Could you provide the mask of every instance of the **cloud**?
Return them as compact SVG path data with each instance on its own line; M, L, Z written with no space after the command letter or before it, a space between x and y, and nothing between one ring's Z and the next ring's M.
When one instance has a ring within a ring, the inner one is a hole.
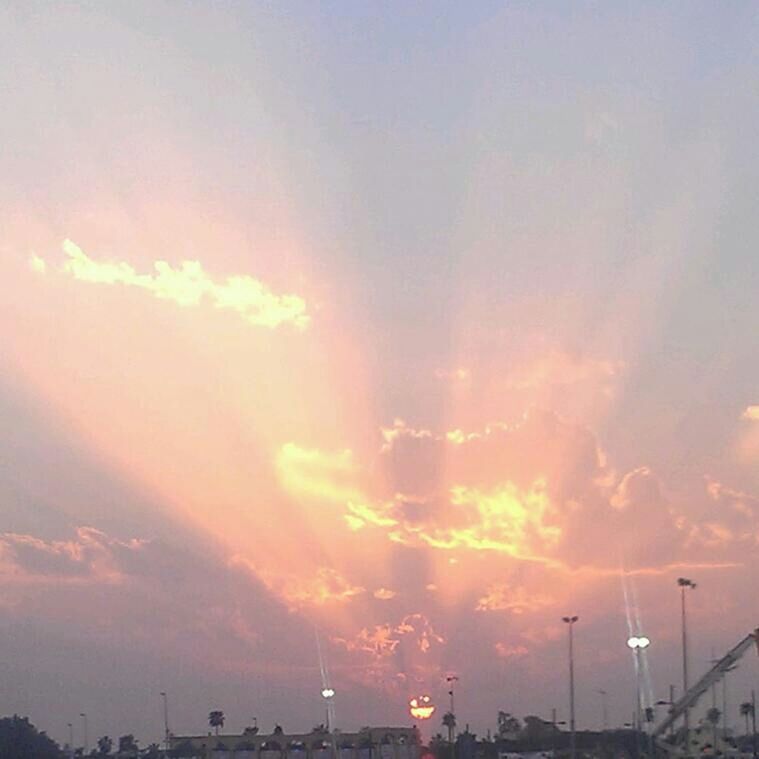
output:
M525 646L520 644L514 645L501 642L497 642L494 647L497 654L500 658L520 658L527 655L529 653L529 649Z
M252 325L273 328L288 324L298 329L305 329L310 321L305 301L297 295L277 295L260 281L247 275L234 275L219 283L213 281L197 261L182 261L176 269L163 260L154 262L154 273L140 274L128 263L121 261L98 262L90 258L83 250L70 240L64 240L63 250L67 257L62 267L62 271L83 282L134 287L145 290L157 298L169 300L183 307L197 306L207 301L217 308L235 311ZM36 272L46 272L46 262L34 255L29 263Z
M357 468L354 463L352 452L348 449L338 452L326 452L315 449L307 449L290 442L281 446L276 457L276 467L279 480L286 491L296 496L306 495L322 500L341 502L361 500L363 496L356 483Z
M478 599L476 611L508 611L515 614L521 614L535 611L553 604L555 599L546 596L533 594L521 586L508 586L504 584L497 584L489 587L483 596Z
M47 269L47 265L45 261L40 257L35 254L31 256L29 263L31 269L35 272L40 274L44 274Z
M312 574L305 576L290 572L275 572L255 566L255 564L242 556L235 556L230 559L230 566L244 568L255 576L293 611L310 607L344 603L366 592L364 587L353 584L334 568L328 567L320 567Z
M41 621L47 630L59 626L79 639L122 649L127 635L131 657L140 649L165 658L182 658L227 671L239 672L241 667L258 667L250 657L251 650L265 649L267 662L291 668L294 664L311 666L310 656L301 657L304 636L308 646L311 642L311 630L293 626L290 611L255 578L206 545L206 554L157 540L116 538L92 527L78 527L71 538L48 540L32 535L11 533L0 535L0 583L7 606L2 613ZM329 584L331 578L320 576L318 582Z
M438 632L425 614L417 612L405 615L396 623L388 622L360 629L352 638L334 637L331 641L345 651L354 665L348 670L352 679L374 685L381 683L390 691L413 682L430 682L441 677L442 669L438 656L440 648L446 643L445 637Z
M434 375L437 379L444 380L448 380L461 383L469 383L472 378L471 370L465 367L458 367L453 369L436 369Z
M390 600L396 597L397 593L396 592L386 588L379 588L373 592L373 597L379 600Z
M16 583L46 583L55 584L61 582L119 582L124 577L128 554L141 552L146 544L142 540L121 541L111 538L104 533L91 527L79 527L74 539L46 541L30 535L11 533L0 534L0 581Z
M751 405L746 408L742 414L742 418L753 421L759 421L759 405Z
M351 488L343 487L343 518L348 528L368 544L377 539L462 565L461 574L468 573L478 593L471 603L480 610L534 611L525 598L510 597L502 586L481 584L491 578L479 575L471 564L476 554L487 554L503 564L536 564L559 571L609 577L624 569L636 573L656 573L695 563L708 567L726 567L736 562L730 548L755 538L757 517L752 502L724 488L720 489L721 509L713 507L702 486L695 496L667 490L653 468L642 466L618 476L594 435L587 429L552 412L533 408L516 423L495 423L475 431L418 429L399 419L381 430L381 445L376 461L367 461L363 467L351 459L351 483ZM319 490L339 496L342 466L321 466ZM383 476L369 480L368 470ZM736 521L742 507L744 513L742 525ZM328 481L334 468L337 480Z

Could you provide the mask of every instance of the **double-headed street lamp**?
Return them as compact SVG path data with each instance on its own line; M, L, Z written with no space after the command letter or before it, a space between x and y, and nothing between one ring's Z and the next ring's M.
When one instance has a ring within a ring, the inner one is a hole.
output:
M334 728L335 716L335 709L334 702L335 690L329 686L324 686L321 691L321 695L326 704L327 731L331 733Z
M562 617L563 622L568 624L569 660L570 720L570 759L576 759L576 734L575 711L574 667L573 636L573 626L579 619L578 615Z
M631 636L627 641L627 645L633 652L635 657L636 679L636 719L637 723L636 738L636 743L640 740L639 736L642 729L642 713L643 713L641 680L642 676L642 653L650 644L649 638L645 636Z

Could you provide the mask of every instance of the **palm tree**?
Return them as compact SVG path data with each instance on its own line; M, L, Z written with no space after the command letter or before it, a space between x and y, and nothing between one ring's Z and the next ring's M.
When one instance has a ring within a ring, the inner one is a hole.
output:
M708 709L706 716L707 721L712 724L712 744L716 752L717 736L717 725L721 717L721 711L715 707L712 707Z
M444 714L442 719L442 723L448 730L448 737L449 743L453 744L453 739L454 731L456 723L455 715L449 711Z
M215 729L215 735L218 736L220 728L223 728L225 720L223 711L219 710L214 710L209 713L209 725Z
M749 733L749 717L753 715L754 711L754 707L752 702L744 702L740 704L740 713L745 719L745 724L746 726L745 733L747 737Z

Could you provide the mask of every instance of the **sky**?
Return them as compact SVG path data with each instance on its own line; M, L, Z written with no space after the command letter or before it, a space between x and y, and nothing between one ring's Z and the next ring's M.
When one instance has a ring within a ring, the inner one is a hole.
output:
M210 709L223 709L231 733L256 720L262 729L306 730L324 720L320 655L334 690L337 727L410 723L408 699L428 693L439 707L428 729L436 733L454 674L458 723L484 735L502 711L568 719L566 614L579 615L575 633L578 727L599 728L603 689L613 725L631 720L637 681L626 638L648 635L645 698L662 700L681 679L678 576L698 583L687 596L692 674L759 625L754 579L759 568L759 230L757 226L759 11L755 3L291 2L10 2L0 7L0 583L0 713L24 713L61 742L86 712L90 738L134 732L142 741L159 740L163 729L161 691L168 692L172 732L203 733ZM750 653L728 682L729 721L757 681L757 658Z

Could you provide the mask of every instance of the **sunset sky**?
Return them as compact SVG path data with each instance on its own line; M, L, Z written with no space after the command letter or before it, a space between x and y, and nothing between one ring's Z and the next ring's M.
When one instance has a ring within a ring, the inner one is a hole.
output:
M689 596L693 675L759 624L759 150L759 7L756 3L296 2L9 2L0 7L0 714L27 714L59 741L86 711L91 737L133 732L145 742L163 733L161 691L168 691L173 732L204 732L209 710L222 708L233 733L257 717L261 729L307 730L324 719L316 631L336 690L337 725L408 724L407 699L428 692L438 704L434 732L447 702L445 675L457 674L456 717L480 734L495 728L497 710L568 719L565 614L576 614L578 726L600 727L600 688L608 691L611 722L631 720L636 678L625 640L633 632L650 636L648 698L663 699L680 677L679 575L699 584ZM732 723L759 674L759 659L751 652L728 684Z

